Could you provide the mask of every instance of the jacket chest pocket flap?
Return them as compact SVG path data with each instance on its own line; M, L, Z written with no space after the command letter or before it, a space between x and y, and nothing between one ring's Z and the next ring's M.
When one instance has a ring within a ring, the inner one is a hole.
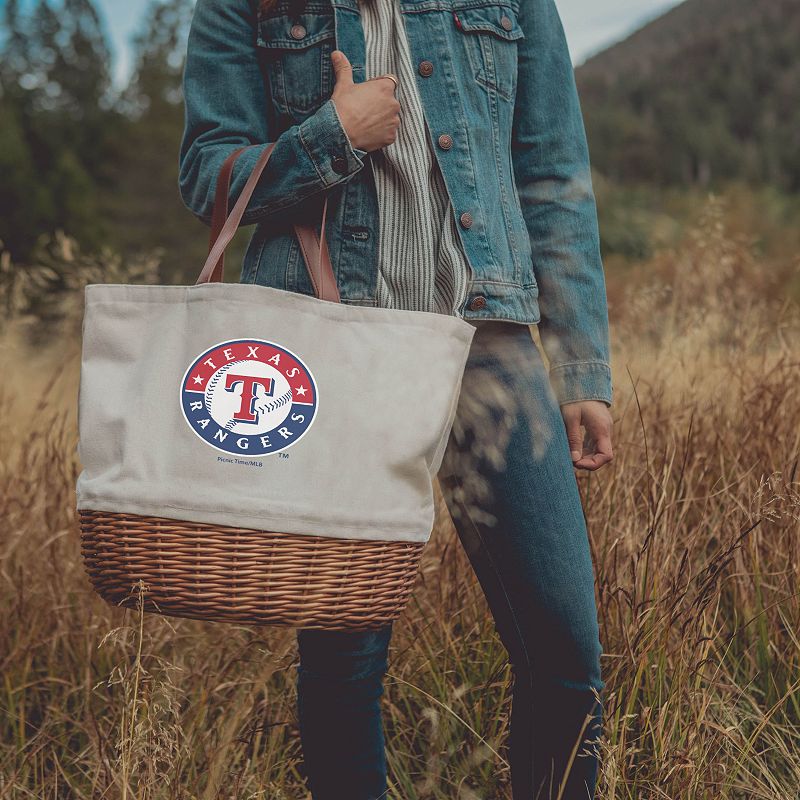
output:
M468 57L477 81L489 90L494 90L507 99L512 99L515 91L517 72L517 41L524 38L524 33L518 21L516 11L509 5L493 3L476 7L472 5L461 7L454 5L454 13L457 19L457 26L463 35Z
M330 62L330 54L334 48L335 32L333 13L307 13L297 16L279 15L260 19L258 25L257 46L261 48L273 101L277 110L300 120L318 108L331 94L333 87L333 71Z

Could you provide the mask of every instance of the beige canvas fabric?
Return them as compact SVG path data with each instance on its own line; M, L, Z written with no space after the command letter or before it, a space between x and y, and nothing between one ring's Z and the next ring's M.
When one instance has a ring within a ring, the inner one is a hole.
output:
M148 286L93 284L86 287L78 419L81 471L76 485L77 508L158 516L214 524L351 539L427 541L434 519L432 482L440 465L453 419L474 327L458 318L441 314L339 304L255 284L209 283L188 286Z

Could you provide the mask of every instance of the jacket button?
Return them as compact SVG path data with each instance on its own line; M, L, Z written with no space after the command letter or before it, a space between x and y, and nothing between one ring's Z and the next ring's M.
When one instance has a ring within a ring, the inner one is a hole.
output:
M512 21L505 15L501 17L500 24L504 30L509 31L512 29L513 25Z
M453 145L453 141L452 137L448 134L441 134L438 138L438 143L441 148L445 150L449 150Z
M419 63L418 70L422 76L427 77L431 75L433 71L433 63L428 60L424 60Z
M338 155L331 160L331 165L334 171L340 174L344 174L347 170L347 160L344 156Z
M483 309L486 305L487 301L485 297L481 295L477 295L479 296L474 297L470 303L470 309L476 311Z
M466 211L461 214L459 218L460 223L463 227L468 229L472 226L473 222L473 218L470 212Z
M293 38L298 40L302 39L306 36L307 30L303 25L299 24L294 24L290 30L290 34Z

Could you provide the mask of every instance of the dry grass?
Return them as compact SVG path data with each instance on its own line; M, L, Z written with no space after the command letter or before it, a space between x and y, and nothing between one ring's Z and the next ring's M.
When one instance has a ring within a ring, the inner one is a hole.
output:
M800 365L797 310L783 304L765 265L724 229L724 209L712 201L694 233L676 252L662 254L621 285L610 279L615 344L617 457L610 468L580 478L595 557L608 695L600 799L615 800L729 798L783 800L800 795L800 483ZM75 406L78 342L68 314L60 347L42 351L6 332L2 362L0 450L0 600L4 612L0 632L0 798L303 799L294 702L293 632L170 620L109 608L93 596L82 573L73 508L77 472ZM472 574L444 511L426 554L413 603L396 629L385 705L393 796L405 800L499 800L510 796L503 750L508 714L508 667ZM29 318L24 337L37 328Z

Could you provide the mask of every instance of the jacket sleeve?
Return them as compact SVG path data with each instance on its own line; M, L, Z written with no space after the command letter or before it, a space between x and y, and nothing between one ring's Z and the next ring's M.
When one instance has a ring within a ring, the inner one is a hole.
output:
M611 404L612 388L609 355L607 301L600 250L596 206L591 177L587 141L571 62L563 28L554 0L520 0L519 21L525 35L519 42L519 71L512 132L512 160L520 202L532 245L534 274L539 287L541 341L549 361L551 382L560 404L593 398Z
M276 141L273 153L245 212L243 224L257 223L273 212L299 203L307 197L347 180L364 166L364 151L352 147L331 98L301 123L288 128L277 136L269 129L265 100L267 93L256 50L257 19L253 0L198 0L190 28L183 82L185 105L185 125L179 155L179 191L184 204L200 219L210 225L217 174L228 154L244 145L254 145L237 160L232 175L229 203L234 204L265 145ZM332 161L343 156L345 168L339 172L333 170Z

